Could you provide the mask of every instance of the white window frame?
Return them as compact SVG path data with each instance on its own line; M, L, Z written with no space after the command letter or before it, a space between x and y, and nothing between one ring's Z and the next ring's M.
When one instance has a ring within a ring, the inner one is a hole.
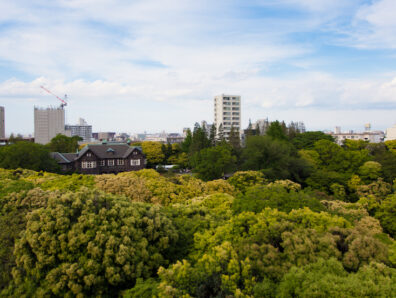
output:
M107 163L109 167L110 166L114 166L115 162L114 163L114 159L109 159Z
M101 166L105 166L106 161L105 160L101 160L99 164Z
M122 159L117 159L117 165L119 166L123 166L124 164L124 160Z
M96 161L83 161L81 164L81 168L84 169L89 169L96 168L97 164L96 165Z
M131 166L140 166L140 159L131 159L130 164L131 162Z

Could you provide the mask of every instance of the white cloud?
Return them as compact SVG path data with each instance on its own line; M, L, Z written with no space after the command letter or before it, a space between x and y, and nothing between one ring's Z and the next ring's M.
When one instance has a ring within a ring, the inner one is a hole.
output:
M354 124L364 122L358 114L353 114L353 110L369 111L373 109L387 113L396 110L396 77L376 80L350 80L340 79L324 73L304 73L288 78L277 78L261 77L251 74L241 79L225 76L216 79L212 77L202 77L199 84L195 84L193 78L189 79L190 73L185 73L186 77L178 76L164 79L159 85L152 86L151 76L140 80L139 85L99 80L95 81L77 80L69 82L44 78L39 78L30 82L23 82L16 80L10 80L0 84L0 98L7 103L18 103L19 108L32 123L33 105L46 106L59 104L56 98L49 95L38 87L44 85L56 94L62 96L66 92L69 97L68 113L70 122L74 122L79 117L85 117L94 125L94 129L132 131L155 130L161 128L176 131L203 119L212 121L212 99L214 95L222 93L234 93L242 95L243 105L243 121L246 125L249 117L261 117L279 115L279 111L283 111L286 118L291 115L289 111L298 111L302 115L301 109L315 110L319 113L340 110L349 111L356 117ZM13 126L24 132L32 131L32 126L15 119ZM325 123L320 119L312 120L310 124L314 127L330 128L338 123ZM289 120L307 120L292 118Z
M68 110L70 123L83 116L94 125L94 129L134 131L166 129L177 130L203 119L212 121L212 97L220 93L241 93L244 104L244 122L250 115L262 117L282 109L289 116L293 109L356 109L367 110L377 107L396 110L394 75L376 79L344 79L315 69L322 58L306 57L315 52L316 46L309 42L296 41L289 37L291 33L327 31L338 18L354 11L359 0L344 1L302 0L256 1L264 6L291 6L304 12L296 17L278 17L250 18L237 11L246 4L239 1L146 0L142 1L80 0L0 2L0 22L9 22L13 24L0 29L0 60L7 61L15 69L37 79L24 81L17 78L0 83L0 98L7 106L8 116L22 113L22 117L8 118L7 131L32 132L32 105L57 105L56 99L43 92L38 86L44 85L59 95L68 94L70 99ZM387 34L393 30L391 16L380 17L393 5L384 0L360 10L356 17L358 24L364 21L369 28L378 28L366 40L361 33L353 35L353 40L365 45L381 39L379 28L385 28ZM262 76L262 70L283 61L294 65L300 71L287 77ZM389 5L382 8L380 2Z
M352 24L352 29L349 33L351 40L350 40L354 46L365 48L387 48L396 49L396 19L395 15L396 9L396 2L393 0L378 0L360 7L356 13L355 17Z

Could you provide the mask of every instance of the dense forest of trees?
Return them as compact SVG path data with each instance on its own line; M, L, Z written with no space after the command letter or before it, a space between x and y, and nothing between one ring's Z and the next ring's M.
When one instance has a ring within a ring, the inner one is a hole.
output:
M161 174L153 169L109 175L61 175L47 172L53 165L43 163L48 158L48 147L18 142L0 149L0 166L7 169L0 169L0 296L15 297L83 297L87 296L124 297L392 297L396 291L396 149L395 142L375 144L359 141L348 141L342 146L335 144L329 136L319 132L299 133L278 122L270 125L265 136L249 135L243 147L235 138L229 142L215 137L197 124L181 145L163 145L151 142L141 143L150 166L169 163L193 169L193 174ZM5 154L28 154L33 150L39 150L38 159L20 159L20 165ZM229 173L230 179L218 179ZM68 144L59 138L57 144ZM19 165L26 168L14 169Z

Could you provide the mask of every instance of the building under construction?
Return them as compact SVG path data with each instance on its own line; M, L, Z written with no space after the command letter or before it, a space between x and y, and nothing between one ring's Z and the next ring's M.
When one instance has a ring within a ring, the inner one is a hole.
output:
M61 107L55 108L51 107L47 108L42 108L34 107L34 133L35 143L46 144L50 142L57 134L62 134L66 135L65 126L65 110Z

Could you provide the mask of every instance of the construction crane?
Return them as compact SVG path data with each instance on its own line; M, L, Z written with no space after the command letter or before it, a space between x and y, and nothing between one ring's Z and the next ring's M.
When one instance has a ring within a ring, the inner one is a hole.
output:
M67 107L67 102L53 93L49 90L44 87L45 86L40 86L40 88L41 88L50 94L54 96L61 101L61 105L59 106L63 109L66 105ZM65 93L65 98L66 100L67 96Z

